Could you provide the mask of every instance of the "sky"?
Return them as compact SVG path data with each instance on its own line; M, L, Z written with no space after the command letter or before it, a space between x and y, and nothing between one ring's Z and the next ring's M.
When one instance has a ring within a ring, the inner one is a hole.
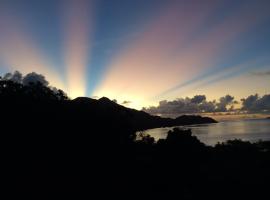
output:
M262 96L270 93L270 1L264 0L134 0L0 0L0 74L17 70L23 73L35 72L43 74L52 85L62 89L72 98L80 96L97 97L106 96L121 103L125 102L127 106L139 109L152 105L156 105L163 100L170 100L198 95L206 95L208 100L217 99L227 94L231 95L237 100L256 93Z

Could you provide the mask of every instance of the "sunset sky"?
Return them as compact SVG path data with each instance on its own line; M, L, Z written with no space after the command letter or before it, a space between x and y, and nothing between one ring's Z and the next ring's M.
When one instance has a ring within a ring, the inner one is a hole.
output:
M0 0L0 74L17 70L26 73L34 71L45 75L50 84L65 90L71 98L79 96L99 97L106 96L119 102L129 102L128 106L136 108L158 104L162 100L172 100L178 98L191 97L198 94L206 95L207 99L212 100L228 94L234 96L237 100L255 93L261 95L270 94L270 0L91 0Z

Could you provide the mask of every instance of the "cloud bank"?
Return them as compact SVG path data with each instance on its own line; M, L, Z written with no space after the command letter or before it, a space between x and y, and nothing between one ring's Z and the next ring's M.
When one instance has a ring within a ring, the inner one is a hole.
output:
M159 106L153 106L146 108L144 107L142 110L151 114L157 115L168 114L181 114L204 113L228 112L242 112L255 113L253 112L262 113L270 113L270 94L267 94L261 97L257 94L251 95L246 98L241 99L241 102L237 102L234 97L230 95L227 95L219 98L218 101L214 100L212 101L208 101L205 95L196 95L190 99L189 97L183 98L179 98L175 100L171 101L164 100L159 102ZM235 105L239 104L241 103L240 108L235 108Z
M243 107L242 106L242 110L246 110L250 112L270 112L270 94L267 94L261 97L257 94L253 95L251 95L246 98L241 99Z

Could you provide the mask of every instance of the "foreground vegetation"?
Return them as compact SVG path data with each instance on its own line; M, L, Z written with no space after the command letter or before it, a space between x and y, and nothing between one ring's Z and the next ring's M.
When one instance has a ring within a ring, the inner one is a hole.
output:
M83 198L98 195L98 198L105 197L123 197L127 199L134 197L140 198L144 197L155 198L155 197L188 199L211 198L225 199L232 198L255 198L259 199L268 193L270 173L270 142L249 143L238 140L230 141L211 147L202 143L188 130L175 129L169 132L166 139L155 141L149 136L143 136L140 141L135 140L135 126L128 119L133 112L122 114L123 110L116 108L105 98L90 104L89 99L81 98L74 101L69 100L64 92L50 88L38 82L25 85L7 80L0 80L1 133L3 145L3 162L5 167L3 171L8 178L6 185L12 186L11 196L17 195L37 198L66 197Z

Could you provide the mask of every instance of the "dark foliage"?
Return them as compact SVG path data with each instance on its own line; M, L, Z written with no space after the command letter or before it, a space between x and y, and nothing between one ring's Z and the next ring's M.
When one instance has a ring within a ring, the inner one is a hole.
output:
M236 198L240 199L249 198L259 199L268 194L270 171L270 142L250 143L236 140L210 147L203 144L188 130L175 129L169 132L167 138L156 142L149 136L143 136L141 140L135 141L135 131L148 127L177 123L188 124L208 121L200 117L179 117L174 121L151 116L145 113L122 107L106 98L95 100L87 98L78 98L70 101L61 91L56 92L49 88L37 83L24 86L17 83L1 80L0 85L1 132L2 152L2 171L7 177L5 184L10 189L9 196L18 195L22 197L39 199L46 198L93 198L96 194L98 199L104 197L142 198L187 199L223 199Z

